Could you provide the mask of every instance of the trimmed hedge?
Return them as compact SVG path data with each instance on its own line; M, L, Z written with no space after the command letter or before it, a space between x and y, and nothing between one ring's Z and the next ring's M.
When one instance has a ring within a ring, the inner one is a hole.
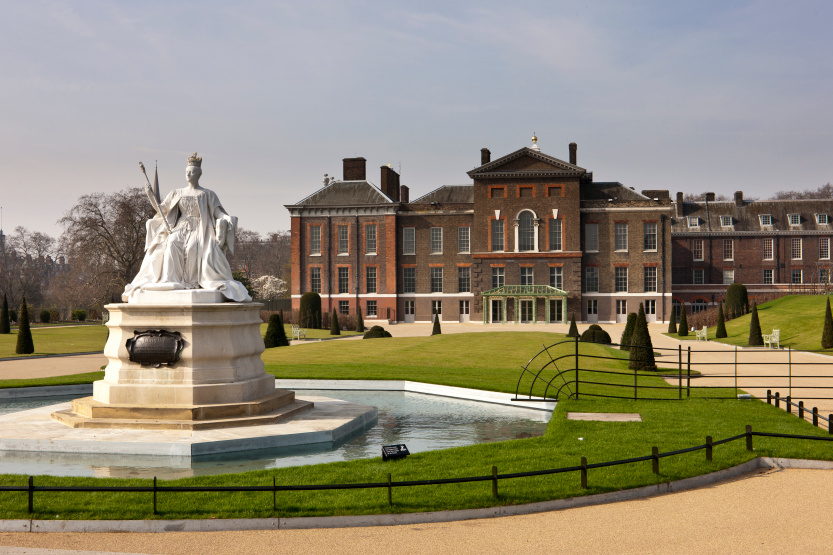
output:
M392 337L392 335L381 326L377 325L374 325L364 334L363 339L378 338L383 338Z
M317 329L321 329L321 298L318 293L308 292L303 294L300 301L299 316L299 325L304 328Z
M5 292L3 296L2 308L0 311L0 334L10 334L10 317L7 298Z
M747 288L744 284L738 283L732 283L727 289L725 302L726 308L726 314L730 320L744 315L749 312L749 301Z
M604 344L611 344L611 339L609 334L597 324L591 324L588 329L583 332L580 338L581 342L588 342Z
M570 326L566 337L574 338L575 337L579 337L579 335L577 327L574 313L572 313L571 316Z
M748 346L761 346L764 344L757 310L757 305L753 303L752 307L748 341Z
M629 313L627 319L626 326L620 339L620 350L628 351L630 348L633 332L637 317L636 313Z
M16 354L29 354L34 353L34 348L28 313L28 309L25 297L23 297L20 309L20 318L17 337L16 350Z

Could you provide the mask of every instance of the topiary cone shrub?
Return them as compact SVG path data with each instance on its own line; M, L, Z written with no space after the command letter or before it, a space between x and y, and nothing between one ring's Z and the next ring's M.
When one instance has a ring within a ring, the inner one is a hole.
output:
M321 299L319 293L307 292L301 298L299 312L299 324L302 328L321 329Z
M604 344L611 344L611 339L609 334L597 324L591 324L588 329L583 332L580 338L581 342L590 342Z
M756 304L753 303L752 307L748 343L749 346L761 346L764 344L759 320L757 308Z
M50 323L51 317L51 312L48 310L42 310L40 313L40 322L46 324Z
M356 331L359 332L364 332L365 330L362 313L361 307L359 307L357 312Z
M580 337L578 332L574 313L572 313L571 316L570 326L566 337L574 338L575 337Z
M742 316L749 312L749 305L748 292L746 286L740 283L732 283L727 289L725 302L726 308L726 314L730 320Z
M442 333L438 314L435 314L435 315L432 332L431 335L438 335Z
M828 349L833 348L833 316L831 312L830 300L828 296L827 298L821 344L824 349Z
M19 322L16 349L16 354L30 354L34 352L33 338L31 332L27 305L26 302L25 297L23 297L20 309L20 318Z
M381 326L377 325L374 325L364 334L363 339L392 337L392 335Z
M278 313L270 315L267 330L264 339L264 344L266 348L272 348L284 346L289 346L289 342L287 338L281 317Z
M669 324L668 328L667 333L672 334L676 334L677 332L677 326L675 310L674 312L672 308L672 313L669 320Z
M629 368L638 370L657 371L652 343L643 306L641 302L637 316L631 343L633 346L630 350L630 355Z
M637 317L636 313L629 313L627 319L626 326L620 339L620 350L628 351L630 348L633 332Z
M727 334L725 326L725 321L724 314L723 305L721 302L719 305L718 320L715 338L726 338Z
M0 311L0 334L10 334L10 317L7 298L5 292L3 296L2 308Z
M336 309L333 309L330 319L330 335L341 335L340 324L339 326L338 315Z
M681 314L679 327L678 336L683 337L687 336L689 332L688 328L686 308L685 303L681 303Z

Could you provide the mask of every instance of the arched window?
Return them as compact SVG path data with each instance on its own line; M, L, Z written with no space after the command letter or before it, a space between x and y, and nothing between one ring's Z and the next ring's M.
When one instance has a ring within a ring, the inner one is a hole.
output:
M519 216L518 241L518 251L536 251L535 239L534 216L530 211L523 211Z
M697 299L692 302L692 313L695 314L705 310L708 308L708 302L702 299Z

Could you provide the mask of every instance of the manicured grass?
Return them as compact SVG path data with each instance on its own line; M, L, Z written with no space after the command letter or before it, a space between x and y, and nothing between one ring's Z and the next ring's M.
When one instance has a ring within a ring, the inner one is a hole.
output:
M47 328L32 328L32 332L35 351L32 355L17 355L15 351L17 339L17 331L13 329L12 333L0 335L0 358L23 356L32 356L52 354L62 354L103 351L107 337L108 331L104 324L79 326Z
M26 379L8 379L0 380L0 389L5 388L38 387L47 386L68 385L89 384L95 381L103 379L104 375L104 371L95 371L86 373L42 378Z
M329 329L324 330L320 329L304 328L306 331L306 339L334 339L364 334L354 331L342 330L341 335L331 335ZM287 339L292 340L292 333L291 324L285 324L284 327ZM260 328L261 337L265 337L268 324L262 324Z
M494 464L500 474L578 465L583 455L592 463L649 455L654 445L662 452L703 444L708 434L716 440L743 433L747 423L755 430L829 437L826 432L771 406L756 401L712 401L693 399L676 402L599 400L561 401L544 437L478 445L440 451L416 453L403 460L383 463L380 458L159 482L171 486L224 485L272 485L273 476L278 484L323 484L385 482L389 471L395 481L489 475ZM158 493L158 516L152 515L152 493L35 493L34 501L35 514L27 515L27 493L0 492L0 519L110 519L253 518L395 513L509 505L613 491L680 479L726 468L758 456L832 459L830 443L755 437L755 452L747 452L744 439L715 447L713 461L707 463L704 450L659 460L660 475L653 475L649 461L588 471L588 490L581 490L579 472L499 481L499 499L492 498L490 482L399 488L393 489L393 506L388 506L386 489L288 492L277 493L277 512L272 510L272 493ZM151 480L125 479L65 478L40 476L35 479L35 485L105 486L150 485ZM567 420L567 412L638 412L643 422L592 422ZM0 476L2 485L26 485L26 476Z

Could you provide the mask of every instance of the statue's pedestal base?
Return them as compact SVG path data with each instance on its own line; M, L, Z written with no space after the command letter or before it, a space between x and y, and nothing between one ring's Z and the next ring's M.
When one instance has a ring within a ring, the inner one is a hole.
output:
M295 401L294 392L275 389L275 378L265 373L261 357L264 347L260 332L260 303L215 303L217 292L197 290L142 292L142 303L107 305L109 336L103 353L109 360L103 380L94 383L93 396L73 401L72 409L54 412L51 418L73 427L98 428L199 429L255 425L275 422L313 407L311 402ZM177 361L157 367L132 361L127 345L137 332L160 330L180 334L184 345ZM175 304L161 304L159 300L179 301Z

